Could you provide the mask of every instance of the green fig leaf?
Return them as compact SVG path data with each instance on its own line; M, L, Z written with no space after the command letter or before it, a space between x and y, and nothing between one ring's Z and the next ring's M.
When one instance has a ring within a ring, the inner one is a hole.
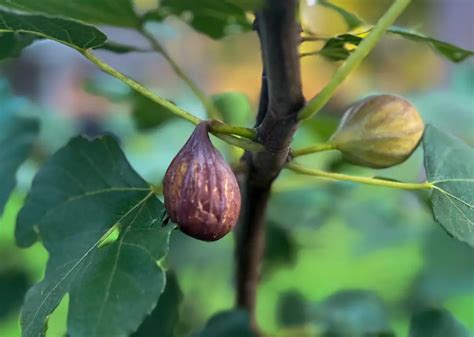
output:
M31 190L17 218L16 238L19 245L23 247L30 246L40 238L49 255L49 259L43 280L32 287L27 293L21 315L22 333L24 337L43 336L48 318L65 295L69 293L68 334L72 336L103 337L127 336L137 329L147 314L153 310L163 290L165 282L165 273L157 262L167 254L169 235L173 225L163 228L160 221L165 207L154 195L149 186L131 167L114 138L107 136L90 141L80 137L75 138L50 158L34 178ZM115 241L110 239L115 233Z
M427 126L423 140L426 173L427 179L433 186L431 201L435 220L452 236L474 247L474 149L461 141L443 132L432 126Z
M398 27L390 27L387 31L388 33L398 35L404 38L417 42L427 43L431 47L437 52L451 61L457 63L464 61L465 59L474 55L474 51L467 50L457 46L425 35L416 31Z
M0 4L13 9L25 12L38 13L74 19L95 24L105 24L117 26L132 27L138 27L140 22L134 10L132 0L116 0L112 1L104 0L40 0L0 0Z
M247 0L203 0L199 1L191 0L162 0L157 11L148 14L147 17L156 20L161 20L171 15L180 16L196 30L214 39L219 39L229 34L230 28L234 27L242 31L248 31L253 27L246 15L246 9L257 6L259 1ZM185 18L188 13L190 18Z
M183 299L183 294L179 286L176 274L169 270L166 274L166 286L159 300L157 305L150 315L146 318L135 333L130 337L148 337L152 336L163 337L174 337L174 331L178 323L181 303Z
M318 55L322 56L331 61L341 61L345 60L349 57L351 53L360 43L364 39L361 37L353 34L345 33L328 39L324 45L321 50L314 52L308 52L300 54L302 57L314 55Z
M59 18L53 18L40 15L21 14L16 12L11 12L0 9L0 33L23 33L32 35L38 37L54 40L77 50L84 50L90 48L96 48L103 44L107 39L104 34L94 27L89 25L70 20Z

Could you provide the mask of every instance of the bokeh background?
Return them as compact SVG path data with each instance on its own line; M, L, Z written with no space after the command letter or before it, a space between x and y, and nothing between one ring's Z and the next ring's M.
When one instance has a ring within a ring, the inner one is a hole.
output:
M332 183L284 172L275 184L268 213L268 242L258 300L258 321L264 331L301 329L301 333L316 334L326 306L338 304L336 293L358 304L349 316L359 323L378 315L401 336L407 336L410 315L419 308L428 305L445 307L474 332L474 250L448 237L433 220L427 204L427 195L344 183ZM129 88L99 71L74 51L51 41L40 41L24 50L21 57L0 62L0 109L20 109L41 116L42 130L31 157L18 172L18 186L0 220L0 336L20 336L18 318L21 303L27 288L42 277L48 254L39 243L25 250L16 247L13 238L16 214L22 204L32 178L43 162L72 136L81 133L92 136L108 132L117 136L134 168L151 183L159 184L170 161L192 131L192 125L167 115L157 128L140 132L131 117L138 104ZM295 146L325 141L332 132L345 108L357 99L373 93L394 93L410 98L426 121L458 136L474 146L474 64L471 59L456 65L439 56L429 46L387 35L364 63L339 89L324 111L313 120L303 123L295 138ZM196 32L180 20L169 19L149 27L188 74L209 94L228 92L241 93L239 122L251 127L257 106L260 87L261 64L258 40L255 33L236 34L217 41ZM184 296L179 336L201 327L210 315L233 306L233 235L214 243L198 242L175 232L166 266L176 271ZM474 50L474 2L470 0L415 0L398 23L468 49ZM107 52L97 52L104 60L195 114L204 117L203 109L192 93L175 75L161 56L153 53L114 54ZM423 180L422 153L420 148L406 163L391 169L373 171L344 164L336 152L306 157L300 160L310 166L354 174L386 176L406 181ZM307 1L300 8L304 28L320 35L333 35L347 31L344 22L336 13ZM340 64L315 56L302 58L304 92L308 100L325 85ZM392 1L372 0L333 1L373 24ZM50 318L47 337L65 336L67 311L67 297ZM147 43L135 33L117 28L101 27L112 40L144 47ZM239 153L216 140L216 143L233 162ZM136 0L137 9L144 10L155 5L155 0ZM322 46L314 41L302 44L302 51L316 50ZM152 109L143 102L139 109Z

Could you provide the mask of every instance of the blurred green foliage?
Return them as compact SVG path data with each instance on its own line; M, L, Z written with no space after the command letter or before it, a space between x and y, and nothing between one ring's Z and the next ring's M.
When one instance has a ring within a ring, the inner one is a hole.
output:
M345 325L359 333L361 318L370 326L371 317L377 317L377 330L403 336L426 337L418 331L434 327L443 333L440 337L458 337L454 331L463 331L462 337L474 331L474 255L472 249L452 239L434 222L425 202L427 195L304 178L284 172L275 186L269 208L268 244L258 302L257 316L263 331L274 332L282 328L288 333L282 336L318 336ZM186 139L192 129L189 124L172 118L144 119L142 124L150 129L146 134L138 132L133 115L145 112L148 117L157 108L145 100L136 100L128 88L108 82L100 83L104 76L88 83L91 92L107 97L114 102L106 113L89 121L65 117L50 111L40 113L42 132L32 157L20 170L18 187L11 197L0 221L0 260L4 261L0 267L0 331L2 336L13 337L20 336L18 313L27 288L42 278L48 254L39 242L25 251L15 246L13 236L16 215L21 206L32 176L45 159L77 133L112 133L117 136L134 168L150 182L158 184L171 159ZM233 238L229 236L218 242L210 244L196 241L176 232L172 234L170 255L162 264L176 272L176 279L172 276L160 301L182 302L180 310L173 306L169 313L154 309L149 319L177 320L177 310L181 317L176 328L177 336L189 336L192 331L201 330L201 336L210 331L209 336L232 326L225 322L236 322L237 326L248 325L248 317L242 312L218 313L232 307L234 302L233 281ZM445 86L409 95L427 121L457 135L470 144L474 144L472 128L474 124L473 104L474 68L469 64L458 69L455 76ZM330 112L304 124L296 136L295 144L324 141L334 130L338 120ZM214 95L215 103L223 113L241 111L243 119L234 119L236 124L248 124L251 109L245 95L234 92ZM380 175L411 181L423 178L420 150L409 161L398 167L380 171ZM341 162L339 154L330 153L301 159L307 163L315 166L369 175L375 172L350 166ZM65 335L68 300L67 296L50 318L47 337L61 337ZM203 13L192 25L212 37L221 37L227 28L227 23L208 25ZM111 24L132 25L136 20L127 13L113 13ZM17 53L15 42L21 47L29 41L12 41L12 36L2 36L10 53ZM245 29L251 28L239 10L237 22ZM9 104L18 98L4 97L1 104ZM101 22L101 18L92 16L86 19ZM195 10L194 2L181 1L191 7ZM94 128L87 128L85 122L91 122ZM23 1L38 6L39 2ZM173 15L182 12L178 7Z
M389 327L398 336L407 336L411 314L431 307L445 307L469 329L474 330L474 286L473 250L446 235L434 222L424 200L427 195L340 183L332 183L304 178L285 172L275 186L269 209L268 243L264 271L257 309L259 322L265 331L276 331L282 328L290 334L304 331L310 336L316 336L335 319L323 314L325 307L335 305L332 299L349 294L349 300L335 301L346 319L360 311L366 313L363 302L367 293L369 304L377 297L374 315L381 315L386 318L383 327ZM194 241L176 231L172 236L170 254L164 264L175 270L182 292L181 318L176 329L178 336L186 336L202 327L209 317L218 312L230 308L233 303L233 240L231 236L212 244ZM15 277L14 290L11 283L0 277L0 294L9 294L2 297L5 312L0 320L0 328L9 337L19 336L18 309L27 286L40 279L47 254L39 243L27 250L18 249L14 244L12 235L16 213L21 206L26 184L20 182L20 186L10 199L0 226L0 253L3 261L11 261L1 271L0 275ZM120 139L129 159L138 170L148 171L142 163L150 159L150 151L156 152L160 162L153 165L162 172L155 175L155 182L159 181L174 153L184 142L192 128L171 121L146 134L135 131L132 119L107 115L96 122L104 132L113 132ZM69 125L55 142L51 138L53 133L40 137L37 146L39 152L47 156L70 136L81 131L80 123L70 124L49 113L44 113L40 115L44 129L49 130L50 119ZM295 143L325 139L338 121L324 116L325 123L316 127L318 121L303 124ZM416 181L421 165L420 154L416 155L400 167L381 171L384 176L396 171L397 178ZM50 318L48 337L57 337L65 328L66 300ZM328 167L338 158L339 154L325 154L304 159L313 165ZM431 100L415 99L418 108L436 123L436 110L430 113ZM342 170L364 174L371 172L344 164ZM469 120L470 115L462 115L471 108L461 105L454 113ZM151 144L160 144L165 139L172 139L168 135L174 134L173 141L157 149ZM470 134L460 125L460 135L471 143ZM359 289L354 293L363 301L353 300L348 289ZM34 170L41 162L41 155L37 164L24 167ZM460 95L467 90L452 90L453 95ZM211 285L213 290L211 297L208 290ZM286 314L285 307L292 308Z

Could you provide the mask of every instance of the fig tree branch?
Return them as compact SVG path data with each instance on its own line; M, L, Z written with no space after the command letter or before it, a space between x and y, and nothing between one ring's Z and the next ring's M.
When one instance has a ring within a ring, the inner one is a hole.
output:
M262 71L261 90L258 111L255 124L255 127L258 127L262 122L266 114L268 107L268 87L265 70L264 68Z
M265 150L255 153L247 153L243 156L248 168L244 183L242 183L243 197L241 221L237 229L236 256L236 280L237 286L236 305L249 311L253 325L257 330L255 316L256 292L260 276L261 261L264 249L266 210L272 184L287 161L291 141L298 124L297 115L305 103L302 92L299 55L298 50L301 29L296 20L297 0L264 0L262 9L256 13L256 24L261 46L263 65L262 90L256 130L257 134L256 140L264 146Z
M331 98L338 87L354 69L358 67L364 59L376 45L385 32L395 21L408 5L411 0L395 0L393 4L377 23L367 36L360 44L357 48L337 70L332 77L329 83L313 98L309 102L301 111L298 116L299 121L311 118L319 112Z

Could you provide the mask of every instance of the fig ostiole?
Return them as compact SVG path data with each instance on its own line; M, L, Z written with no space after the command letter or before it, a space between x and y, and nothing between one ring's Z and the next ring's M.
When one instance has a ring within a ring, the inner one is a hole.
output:
M214 241L220 239L233 229L238 219L241 205L241 197L239 187L234 174L231 168L222 156L214 147L209 138L209 122L204 121L197 125L194 131L188 140L172 161L166 172L163 183L163 190L166 210L170 218L179 228L182 232L196 239L207 241Z
M330 139L330 143L341 152L346 160L357 165L374 168L386 168L402 163L410 156L420 142L424 128L424 124L417 110L410 102L403 98L395 95L377 95L368 97L353 105L345 112L338 128Z

